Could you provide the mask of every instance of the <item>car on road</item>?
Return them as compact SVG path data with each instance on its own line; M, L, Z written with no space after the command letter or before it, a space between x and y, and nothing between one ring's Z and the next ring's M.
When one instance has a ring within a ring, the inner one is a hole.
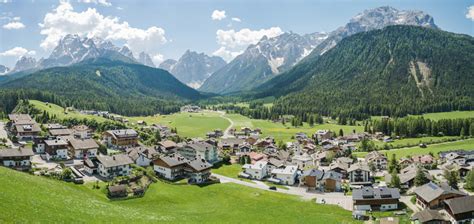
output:
M269 190L273 190L276 191L278 189L274 186L270 186L269 189Z

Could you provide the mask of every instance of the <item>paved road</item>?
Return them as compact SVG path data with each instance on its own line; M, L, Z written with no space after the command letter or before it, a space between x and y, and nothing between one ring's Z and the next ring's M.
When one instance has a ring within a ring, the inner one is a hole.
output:
M223 138L233 138L234 136L229 133L231 128L234 126L234 122L229 118L224 115L227 114L223 111L219 111L217 112L221 114L220 117L221 117L229 121L230 123L230 124L224 131L222 139Z
M410 201L411 197L412 196L401 196L400 199L401 203L402 202L410 208L414 213L420 211L419 207L418 207Z
M311 200L316 198L319 203L323 200L328 204L337 205L347 210L352 210L353 208L352 200L351 196L346 196L342 193L327 193L311 192L307 192L305 188L297 187L291 187L290 185L289 189L285 189L277 188L276 192L282 193L299 196L305 200ZM222 183L233 183L249 187L270 191L275 191L273 190L269 190L268 186L264 184L247 182L248 181L242 181L237 179L224 176L217 174L211 174L220 179Z

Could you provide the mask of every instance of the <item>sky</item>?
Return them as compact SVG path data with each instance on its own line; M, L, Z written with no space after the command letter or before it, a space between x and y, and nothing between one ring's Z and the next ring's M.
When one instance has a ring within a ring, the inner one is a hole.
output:
M111 41L118 46L127 45L136 55L143 51L151 55L155 65L168 58L177 59L188 49L222 57L228 61L243 51L248 45L257 43L264 35L271 37L290 31L301 34L317 32L329 32L345 24L355 15L365 10L382 6L390 6L402 10L420 10L433 16L435 22L442 30L474 36L474 0L401 0L397 1L379 0L359 0L355 1L343 0L218 0L116 0L0 0L0 64L11 68L22 54L37 58L48 57L60 38L70 32L86 37L100 37Z

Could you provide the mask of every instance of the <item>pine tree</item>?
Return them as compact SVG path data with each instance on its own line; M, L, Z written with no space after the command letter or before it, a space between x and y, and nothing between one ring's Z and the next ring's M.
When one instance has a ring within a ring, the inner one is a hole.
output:
M396 188L400 188L401 186L400 178L399 177L397 172L393 172L391 175L391 181L390 186Z
M444 172L444 176L448 183L448 185L456 189L458 188L458 175L456 171L451 171L445 170Z
M341 128L339 131L339 136L342 136L340 137L344 136L343 130Z
M469 190L474 191L474 170L472 170L468 172L466 177L465 180L465 184L464 188Z
M398 172L399 172L400 168L398 161L395 154L392 154L392 159L391 157L390 163L388 169L389 173Z
M426 176L426 175L422 169L419 166L416 174L414 182L416 187L417 186L420 186L425 184L429 182L429 180Z

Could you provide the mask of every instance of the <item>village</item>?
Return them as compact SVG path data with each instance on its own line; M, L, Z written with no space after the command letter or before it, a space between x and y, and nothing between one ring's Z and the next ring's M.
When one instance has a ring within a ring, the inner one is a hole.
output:
M148 186L157 180L171 183L180 182L193 185L223 184L229 182L255 188L316 199L316 203L337 205L352 212L354 220L370 220L374 211L393 211L394 216L381 218L379 223L398 223L398 215L411 215L412 223L471 223L474 218L474 195L464 188L468 176L474 173L474 151L455 150L405 158L390 158L377 151L371 151L362 158L353 157L352 152L357 151L358 143L368 138L386 142L392 139L380 133L350 133L339 137L330 130L319 130L312 134L298 133L293 137L293 141L280 144L271 136L265 135L265 130L246 127L236 129L230 126L225 130L217 129L206 133L207 138L178 138L173 130L165 125L140 123L142 127L156 132L160 141L151 146L143 145L138 131L132 128L117 129L98 132L85 125L66 126L55 123L39 124L29 114L10 114L8 123L0 123L0 138L7 147L0 150L0 161L3 166L37 175L51 177L80 184L87 182L106 183L108 198L132 198L144 195ZM242 169L233 176L213 173L217 168L231 164L238 165ZM184 107L181 112L195 112L201 109L196 107ZM97 114L87 110L85 113ZM104 112L99 115L109 115Z

